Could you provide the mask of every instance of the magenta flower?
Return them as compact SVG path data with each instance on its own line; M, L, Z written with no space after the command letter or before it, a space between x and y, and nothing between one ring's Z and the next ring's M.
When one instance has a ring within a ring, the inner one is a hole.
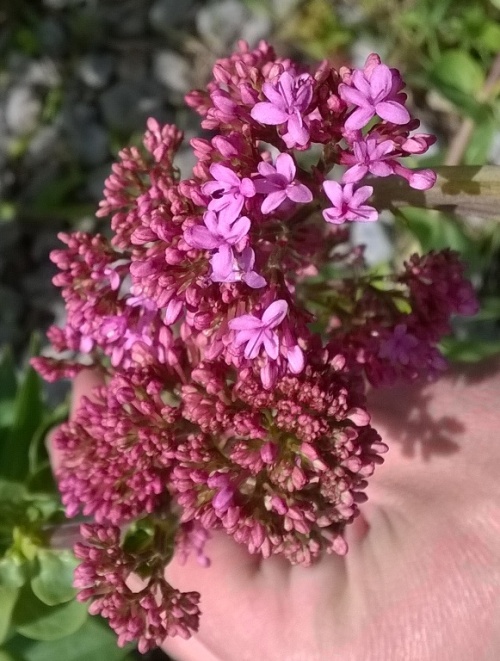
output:
M324 191L334 206L323 210L323 216L327 222L337 224L343 223L345 221L376 221L378 217L378 211L373 207L362 204L373 194L373 187L369 186L363 186L354 191L353 184L347 184L343 186L334 181L325 181L323 184Z
M380 358L388 359L390 363L394 364L409 365L413 354L416 354L416 349L419 344L419 340L409 332L406 324L401 323L396 326L390 336L382 342L378 354Z
M261 319L253 315L248 314L237 317L229 321L229 328L235 331L235 335L234 346L239 347L245 344L244 355L247 359L252 359L257 357L262 346L267 355L272 359L277 360L279 353L279 342L277 334L273 329L280 325L288 311L288 305L286 301L282 300L277 300L272 303L264 312Z
M209 171L214 178L214 181L210 181L204 184L202 188L203 193L212 197L208 205L209 211L219 212L219 219L224 223L229 223L234 220L239 216L244 204L245 198L252 198L255 194L255 188L252 180L246 177L241 180L229 167L224 166L219 163L211 164Z
M385 140L379 143L375 137L368 137L365 139L354 142L353 147L353 154L344 154L342 162L351 166L344 174L341 181L345 184L350 183L355 183L362 179L369 172L376 176L385 177L394 173L394 169L388 159L394 158L394 142L391 140Z
M255 289L260 288L266 285L266 280L253 270L255 262L255 252L247 246L240 254L236 254L230 246L226 245L220 247L217 253L214 254L210 261L212 268L211 278L213 282L217 282L228 283L242 281L250 287Z
M310 136L309 131L303 120L303 116L311 102L313 94L313 78L308 74L295 75L289 71L285 71L279 77L276 83L265 82L261 90L269 101L259 102L251 110L251 117L264 125L278 125L287 123L287 132L282 136L288 148L307 145Z
M225 222L212 211L207 211L204 215L205 226L196 226L187 228L184 233L184 240L192 247L201 249L216 250L210 260L212 268L211 278L213 282L233 282L242 281L254 288L264 287L267 281L253 270L255 261L255 252L246 246L239 255L233 247L240 245L240 249L247 236L251 224L249 219L244 216L230 223Z
M261 209L262 213L267 214L276 209L287 199L297 203L307 203L312 201L313 197L311 191L303 184L295 180L296 168L293 158L288 153L280 153L276 159L275 166L267 162L260 162L257 169L263 178L254 180L256 192L266 195L266 199L262 202Z
M362 129L376 114L384 120L400 125L408 123L410 119L410 114L400 102L401 98L398 94L400 82L399 76L384 64L377 64L376 66L354 71L351 80L351 86L344 83L339 85L338 94L344 101L358 107L346 120L345 127L349 131Z
M232 222L227 222L223 219L222 214L218 215L212 211L207 211L203 216L204 226L198 225L187 228L184 233L184 238L187 244L195 248L212 250L219 249L223 246L231 246L236 245L245 239L250 229L251 223L249 219L245 215Z

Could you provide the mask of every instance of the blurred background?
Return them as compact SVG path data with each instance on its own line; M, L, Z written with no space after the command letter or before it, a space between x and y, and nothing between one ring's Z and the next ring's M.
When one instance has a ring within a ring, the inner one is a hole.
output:
M11 461L11 446L22 430L26 452L64 409L53 410L62 392L42 386L33 373L19 370L33 350L33 333L43 334L49 324L63 320L63 306L50 282L55 271L48 258L50 250L58 246L57 233L63 230L97 231L103 222L94 216L110 166L123 146L140 143L147 116L179 125L190 138L200 134L198 118L184 105L183 96L190 89L205 86L215 59L227 55L240 38L254 45L262 38L269 40L281 55L289 55L305 63L327 58L336 66L343 64L361 66L369 52L378 52L384 61L403 70L411 109L422 121L422 130L438 134L438 143L429 155L412 165L500 164L500 0L167 0L0 0L0 347L0 432L6 440L0 455L0 467ZM497 219L455 218L433 211L407 208L371 227L355 226L353 240L368 243L367 256L373 267L402 260L412 252L451 247L461 251L481 299L482 310L474 320L456 322L455 335L444 343L445 352L452 360L473 361L500 351L500 224ZM7 620L0 661L74 661L123 659L131 650L117 651L109 631L84 623L78 644L73 634L51 642L24 635ZM0 488L0 557L9 547L12 524L1 505L10 499ZM187 142L177 161L184 177L189 177L193 161ZM91 654L82 641L101 635L103 639ZM36 399L37 421L23 428L23 417L33 412ZM2 515L8 541L2 546ZM2 603L2 567L0 559L0 599ZM0 604L0 635L3 610ZM152 654L149 659L166 657Z

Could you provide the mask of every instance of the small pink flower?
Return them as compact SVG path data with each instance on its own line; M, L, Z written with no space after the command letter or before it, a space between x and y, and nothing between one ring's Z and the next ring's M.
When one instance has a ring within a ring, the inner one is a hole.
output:
M408 331L407 325L402 323L395 327L391 336L382 342L378 354L379 357L388 359L391 364L400 364L405 366L410 364L412 355L419 343L418 339Z
M354 142L353 147L353 154L345 154L341 162L352 166L343 174L342 183L355 183L362 179L369 172L375 176L386 177L394 173L394 169L388 159L394 158L394 142L391 140L385 140L379 143L375 137L368 137L365 139Z
M286 301L282 300L277 300L272 303L264 312L261 319L253 315L248 314L237 317L228 322L230 329L236 331L235 335L234 346L239 347L245 344L244 355L247 359L253 359L257 357L262 346L267 355L272 359L277 360L279 353L279 340L276 332L272 330L281 324L285 317L288 311L288 305Z
M287 199L297 203L307 203L312 201L313 197L311 192L306 186L295 179L296 171L296 167L293 159L288 153L280 153L276 159L275 166L267 162L261 162L258 166L258 170L262 178L254 181L257 193L261 193L267 196L262 203L261 208L262 213L267 214L276 209Z
M402 104L403 95L398 94L401 81L398 73L383 64L377 64L373 66L365 66L364 70L357 69L353 72L350 85L343 83L339 85L339 95L344 101L357 107L353 113L348 117L345 123L345 128L349 131L362 129L376 114L384 120L400 125L408 123L410 119L410 114Z
M252 180L246 177L241 180L229 167L216 163L211 165L209 172L214 177L214 181L210 181L204 184L202 188L203 193L212 197L207 207L211 211L219 212L219 218L222 223L230 223L235 220L239 216L246 198L252 198L255 194L255 188Z
M239 254L235 254L233 250L230 246L222 246L213 256L210 261L213 270L211 276L212 282L218 282L229 283L242 281L250 287L256 289L260 288L266 285L266 280L253 270L255 262L255 253L251 248L247 247Z
M378 211L373 207L363 204L373 194L373 187L369 186L363 186L354 191L353 184L347 184L343 186L334 181L325 181L323 184L324 191L334 206L323 210L323 216L327 222L337 224L343 223L345 221L375 221L378 217Z
M243 241L246 237L250 229L251 223L247 217L243 216L231 222L226 222L223 218L212 211L207 211L203 216L204 226L198 225L186 229L184 233L184 240L191 246L195 248L212 250L219 249L225 245L234 246Z
M285 71L279 77L276 83L265 82L261 90L269 101L259 102L251 110L251 117L264 125L279 125L287 123L287 132L282 136L288 148L306 145L310 137L309 130L304 121L303 116L311 102L313 94L313 78L308 74L295 75L289 71Z

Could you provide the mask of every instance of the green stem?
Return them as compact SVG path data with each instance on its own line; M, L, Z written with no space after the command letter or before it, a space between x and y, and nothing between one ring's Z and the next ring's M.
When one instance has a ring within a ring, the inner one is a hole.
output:
M431 189L426 191L412 189L405 180L395 176L373 179L370 183L374 189L372 200L377 209L391 209L407 206L441 210L462 216L470 215L487 219L500 220L500 166L487 165L485 166L443 166L434 168L438 176L435 186Z

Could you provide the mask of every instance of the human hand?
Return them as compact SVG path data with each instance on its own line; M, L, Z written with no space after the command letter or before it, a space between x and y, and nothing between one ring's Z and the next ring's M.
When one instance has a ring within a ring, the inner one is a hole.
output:
M372 391L369 409L373 414L373 423L390 449L384 464L376 470L367 490L369 501L362 506L362 515L345 531L349 549L346 557L326 556L310 568L292 566L279 556L264 560L252 555L223 533L214 534L205 547L212 564L208 570L198 565L193 557L183 566L175 557L166 570L168 580L182 591L200 591L202 615L199 632L188 641L173 637L165 642L164 651L180 661L240 661L262 659L277 661L494 661L500 657L500 445L497 428L500 418L500 364L493 367L475 366L455 372L434 384ZM98 382L95 374L85 372L75 382L74 404Z

